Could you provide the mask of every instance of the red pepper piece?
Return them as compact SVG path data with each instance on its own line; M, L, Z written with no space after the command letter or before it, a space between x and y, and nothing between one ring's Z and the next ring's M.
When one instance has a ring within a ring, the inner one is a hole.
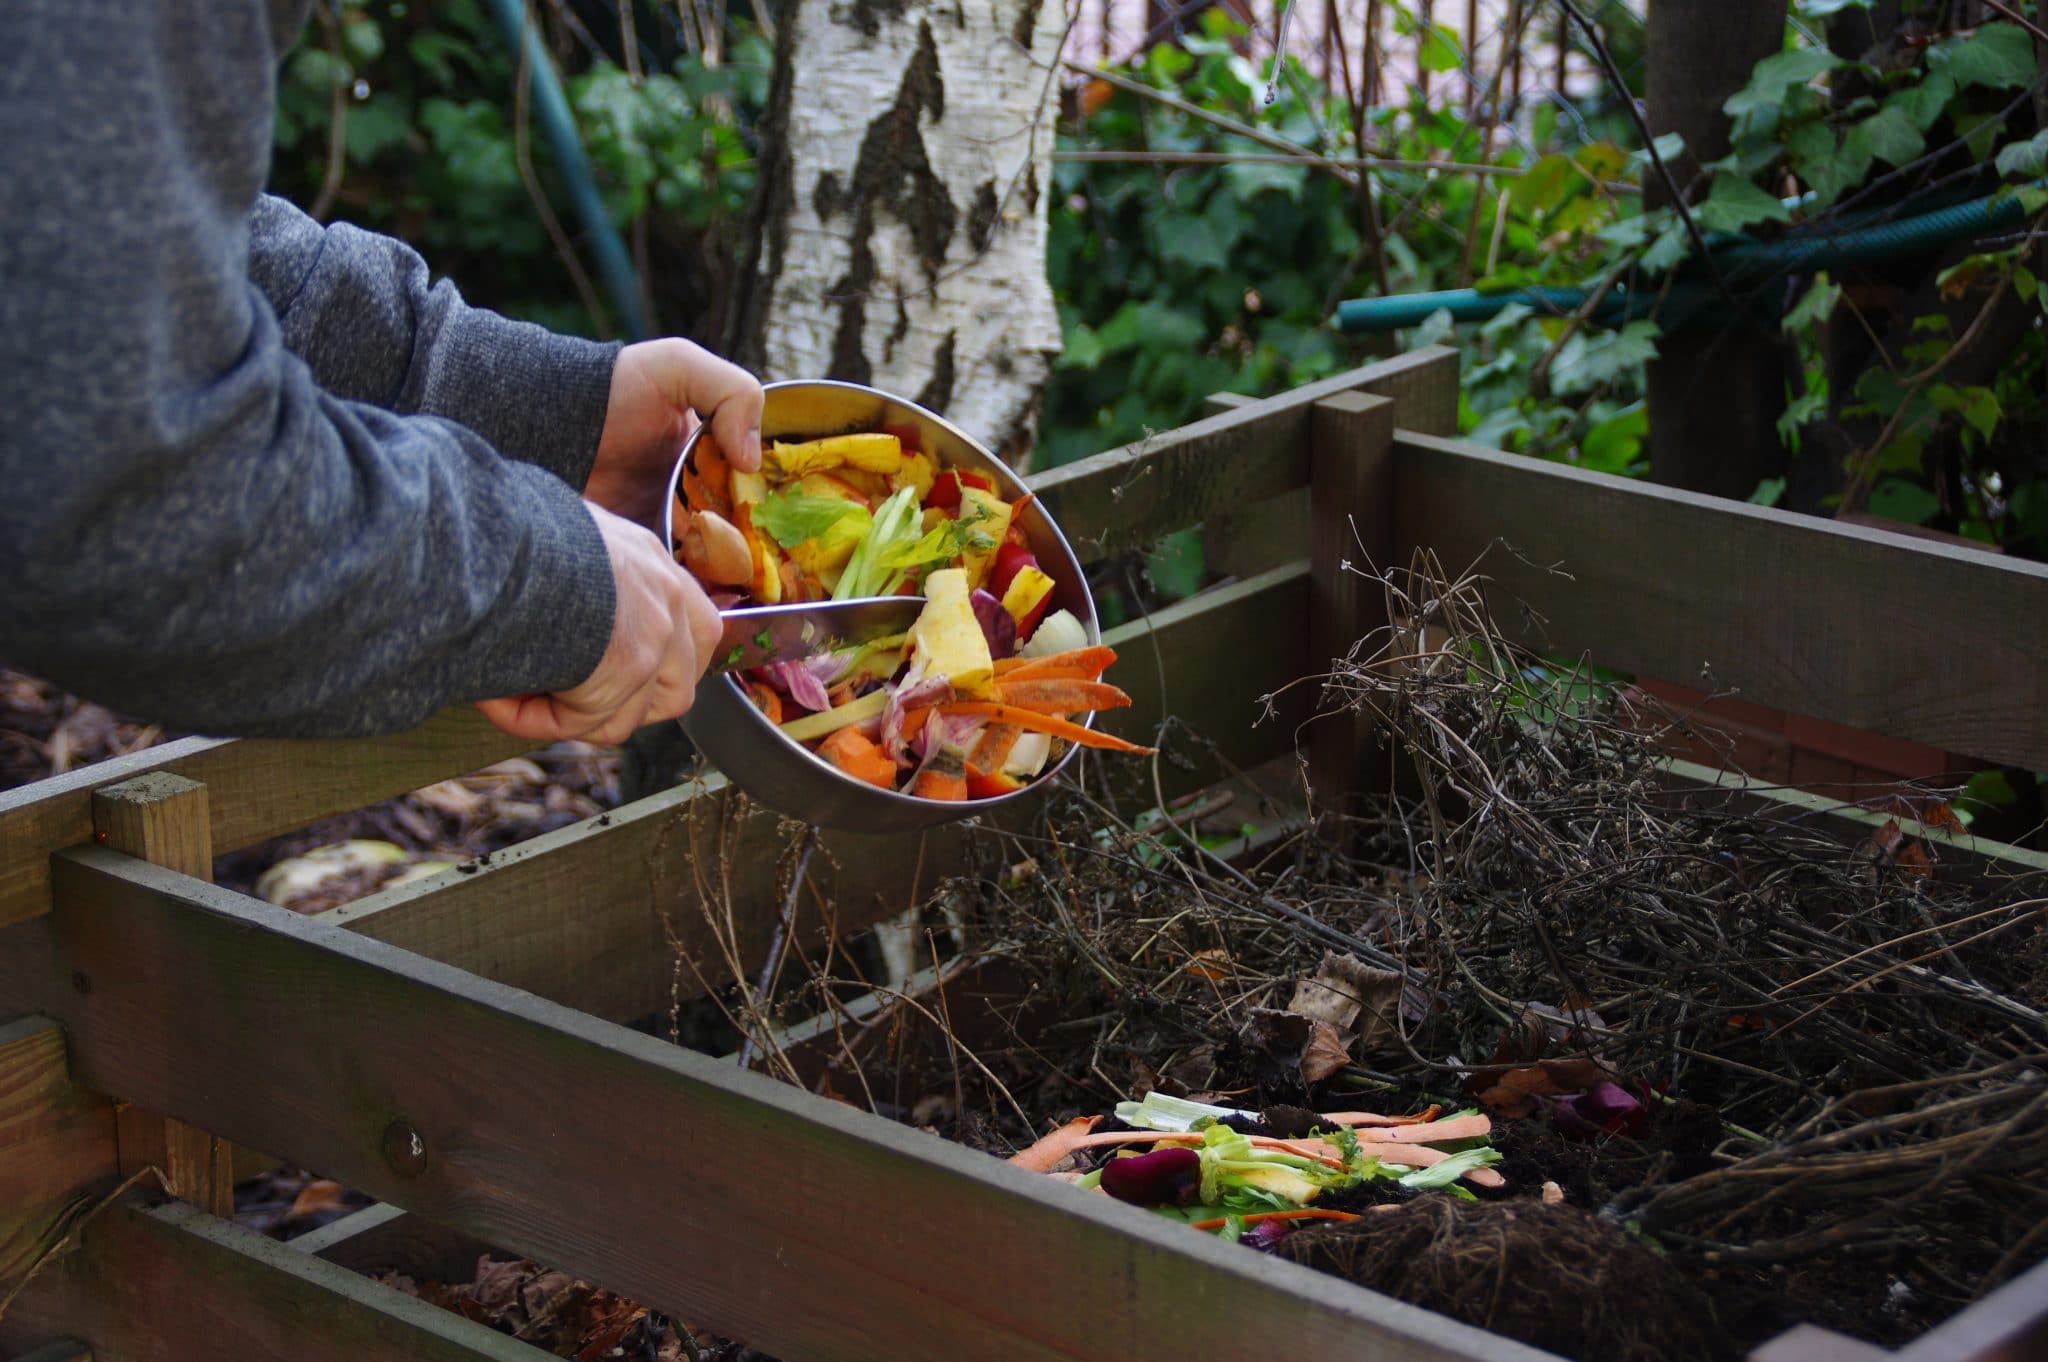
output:
M921 431L914 425L886 425L882 428L883 433L896 436L903 450L908 453L922 452L921 445Z
M1006 542L997 549L993 562L989 589L1000 599L1006 594L1017 575L1026 567L1038 568L1038 562L1028 549L1016 544Z
M922 500L921 506L928 509L938 509L950 512L957 512L961 503L962 484L959 475L949 469L937 474L932 487Z

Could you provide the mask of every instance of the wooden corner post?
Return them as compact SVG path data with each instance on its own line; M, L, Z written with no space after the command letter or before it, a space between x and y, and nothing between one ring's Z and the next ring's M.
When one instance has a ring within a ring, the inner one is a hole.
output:
M155 772L95 790L92 803L95 839L110 848L191 877L211 881L213 859L210 814L205 786L171 772ZM212 1134L124 1103L117 1105L119 1158L122 1173L128 1176L153 1163L163 1170L169 1194L219 1216L233 1214L232 1146ZM164 1018L166 1026L176 1026L176 1018Z
M1310 535L1311 568L1310 655L1317 673L1350 654L1353 646L1385 622L1385 593L1376 575L1389 570L1394 541L1392 468L1395 401L1387 397L1347 391L1317 402L1311 420ZM1309 730L1309 779L1318 813L1343 813L1361 784L1363 758L1368 748L1371 721L1361 714L1323 712L1321 702Z

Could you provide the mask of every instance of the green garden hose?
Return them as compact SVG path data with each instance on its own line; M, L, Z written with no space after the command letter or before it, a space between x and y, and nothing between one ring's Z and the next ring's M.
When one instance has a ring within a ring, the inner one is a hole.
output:
M2015 226L2027 215L2017 194L2006 192L1884 224L1843 229L1822 226L1764 243L1741 237L1713 254L1723 279L1731 287L1751 286L1770 278L1853 264L1865 264L1929 251L1949 242ZM1553 315L1571 314L1583 307L1590 292L1586 287L1542 287L1492 292L1464 289L1346 300L1337 307L1337 326L1343 332L1381 332L1416 326L1438 311L1446 311L1455 322L1484 321L1516 302ZM1612 289L1596 308L1591 320L1608 325L1647 314L1661 301L1680 304L1665 316L1667 327L1704 312L1714 293L1694 277L1673 287L1668 298L1660 288Z

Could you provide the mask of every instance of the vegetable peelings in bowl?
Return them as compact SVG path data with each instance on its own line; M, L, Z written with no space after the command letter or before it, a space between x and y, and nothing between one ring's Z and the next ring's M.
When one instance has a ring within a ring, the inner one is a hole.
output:
M1055 587L1012 520L1023 501L1004 501L993 480L974 470L947 468L923 449L915 426L768 444L760 473L734 471L708 438L699 440L680 474L673 535L678 559L728 605L739 595L761 604L922 594L926 604L907 633L766 667L734 677L759 711L785 735L849 778L919 798L952 801L991 798L1017 791L1047 768L1067 743L1137 754L1151 750L1090 728L1074 717L1130 704L1129 695L1100 679L1116 654L1096 643L1072 612L1051 608Z

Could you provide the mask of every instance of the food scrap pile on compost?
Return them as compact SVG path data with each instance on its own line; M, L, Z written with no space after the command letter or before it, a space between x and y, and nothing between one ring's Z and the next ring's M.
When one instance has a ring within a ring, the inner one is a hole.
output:
M1319 685L1324 710L1369 710L1392 741L1372 758L1402 793L1284 836L1227 860L1204 848L1203 808L1120 819L1115 781L1149 793L1144 770L1089 770L999 848L1005 867L980 892L979 944L1019 1001L979 1036L949 1030L913 1117L1004 1156L1040 1143L1026 1161L1469 1320L1586 1358L1732 1356L1800 1320L1891 1343L1912 1337L2048 1254L2048 893L2042 885L1955 872L1909 810L1868 836L1832 830L1827 818L1767 819L1728 797L1661 779L1640 701L1532 665L1490 623L1479 582L1422 564L1386 578L1391 628L1366 640ZM1466 1182L1417 1192L1403 1164L1357 1153L1370 1131L1322 1113L1410 1114L1431 1103L1479 1110L1498 1190ZM847 1051L827 1079L838 1091L916 1093L916 1079L874 1077L890 1058ZM1195 1139L1166 1139L1129 1101L1210 1103ZM1160 761L1191 750L1192 738L1168 731Z

